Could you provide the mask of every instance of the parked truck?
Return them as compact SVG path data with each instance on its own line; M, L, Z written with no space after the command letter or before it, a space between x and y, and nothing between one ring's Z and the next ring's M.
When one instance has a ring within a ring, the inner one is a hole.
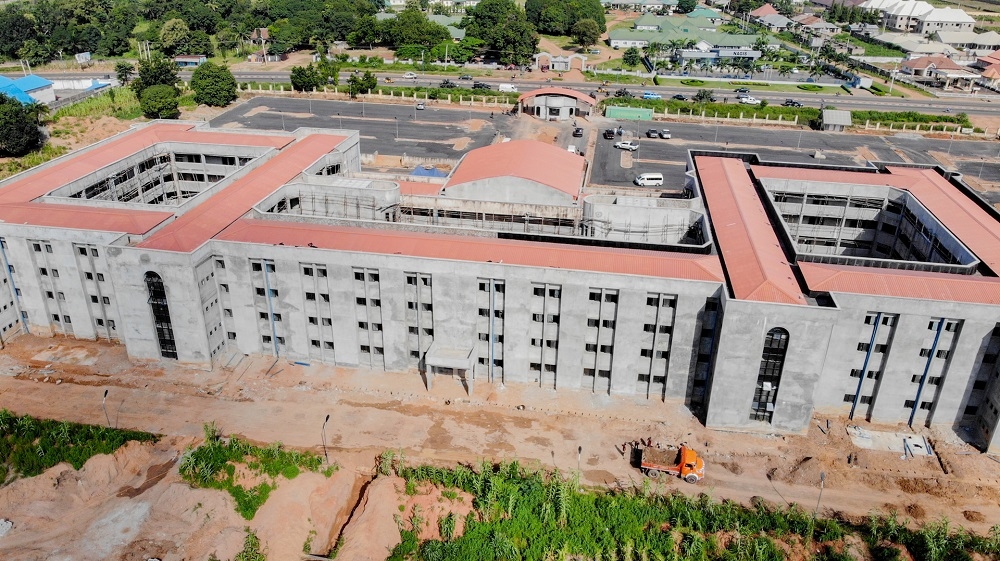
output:
M661 448L649 446L644 447L641 451L640 470L650 478L657 478L664 474L672 476L678 476L688 483L695 483L704 478L704 460L693 450L683 445L678 448Z

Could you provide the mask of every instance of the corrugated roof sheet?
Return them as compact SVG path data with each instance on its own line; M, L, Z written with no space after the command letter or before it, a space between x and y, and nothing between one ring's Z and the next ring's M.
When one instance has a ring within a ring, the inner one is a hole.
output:
M597 100L592 97L571 89L558 87L543 87L527 92L519 96L518 103L530 98L542 95L561 95L574 98L596 107Z
M578 197L582 188L585 174L585 159L562 148L534 140L516 140L483 147L470 151L462 160L446 184L445 189L464 183L506 176L520 178L539 183L569 194L574 198Z
M390 231L242 218L214 238L218 240L249 243L306 247L311 245L323 249L476 262L489 262L528 266L717 282L723 282L722 270L716 256L605 248L434 234Z
M819 292L848 293L892 297L1000 305L1000 278L886 269L871 269L860 267L804 262L799 262L799 268L810 290Z
M752 171L756 177L839 183L889 186L910 192L950 231L984 263L1000 275L1000 224L975 202L952 185L943 177L932 169L887 166L888 173L872 173L784 167L753 166Z
M293 141L292 136L276 136L190 131L193 125L180 123L175 124L163 123L145 127L123 135L91 151L71 156L60 162L54 163L22 178L0 184L0 203L27 202L42 196L73 181L91 174L104 167L160 142L183 142L248 146L266 146L279 148Z
M30 92L39 89L52 86L54 82L39 76L31 74L14 80L14 84L26 92Z
M141 248L183 252L192 251L217 234L242 216L253 206L299 174L322 156L334 150L347 137L321 134L313 134L298 141L247 174L181 216L176 220L139 244Z
M147 233L159 224L173 217L173 213L169 212L132 210L128 209L96 208L88 206L36 203L0 204L0 222L46 227L115 232L139 235Z
M741 159L698 156L695 162L717 242L733 293L736 299L791 304L808 304L780 245L769 218L757 194L753 183Z

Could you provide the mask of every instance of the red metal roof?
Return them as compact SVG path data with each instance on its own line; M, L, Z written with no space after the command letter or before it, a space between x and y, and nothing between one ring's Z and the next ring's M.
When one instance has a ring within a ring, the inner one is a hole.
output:
M176 220L139 244L141 248L183 252L192 251L224 229L246 213L250 208L298 175L321 157L335 149L347 137L321 134L313 134L296 142L244 176L182 215Z
M29 175L5 184L0 189L0 203L27 202L42 196L73 181L84 177L104 167L160 142L189 142L282 148L294 139L290 136L274 136L192 131L193 125L180 123L159 123L127 133L89 152L72 156Z
M439 194L444 187L444 185L440 183L414 182L412 181L398 181L401 194L408 195L434 196Z
M524 100L541 95L560 95L572 97L578 100L589 104L596 107L597 100L592 97L571 89L558 87L544 87L527 92L519 96L518 101L519 105Z
M1000 225L992 216L933 169L887 166L888 173L873 173L765 166L753 166L752 171L756 177L854 184L883 185L910 192L916 198L950 231L984 263L1000 275Z
M311 245L323 249L477 262L489 262L529 266L718 282L725 280L716 256L604 248L435 234L373 230L369 229L253 219L241 219L214 238L218 240L248 243L305 247Z
M170 212L148 211L124 209L100 208L78 205L49 204L41 203L13 203L0 205L0 222L6 223L69 229L92 230L133 234L144 234L174 215Z
M1000 305L1000 278L886 269L872 269L861 267L805 262L799 262L799 268L810 290L819 292L850 293L894 297Z
M464 183L506 176L514 177L536 182L567 193L575 199L579 196L584 181L585 171L585 159L562 148L534 140L516 140L483 147L470 151L461 161L446 184L445 189Z
M771 223L742 160L731 158L698 156L695 161L709 214L728 279L736 299L791 304L807 304L805 298L780 245Z

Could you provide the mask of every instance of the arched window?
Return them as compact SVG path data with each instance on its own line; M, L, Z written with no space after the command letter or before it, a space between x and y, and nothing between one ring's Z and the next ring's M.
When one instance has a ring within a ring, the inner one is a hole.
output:
M770 423L772 418L789 338L788 331L780 327L769 330L765 338L761 361L754 396L750 418L752 420L764 421Z
M177 353L165 290L162 278L156 272L147 272L144 278L148 293L148 301L150 305L154 321L154 325L162 357L177 359Z

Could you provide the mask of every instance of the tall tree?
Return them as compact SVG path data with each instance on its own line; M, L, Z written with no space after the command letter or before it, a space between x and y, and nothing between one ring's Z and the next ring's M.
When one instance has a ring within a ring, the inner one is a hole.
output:
M513 0L481 0L476 7L472 8L466 28L467 35L484 40L488 49L496 53L501 62L519 64L526 63L536 51L539 38L534 26L527 21L525 14Z
M166 54L171 55L177 52L187 45L191 35L190 30L184 20L177 18L166 21L161 29L159 38L162 49Z
M624 65L631 68L639 65L641 61L641 57L640 52L636 47L630 47L625 50L623 54L622 61Z
M138 76L132 83L130 87L138 94L147 88L156 85L166 85L174 88L178 81L177 68L175 64L170 60L162 57L155 57L151 59L145 60L139 62Z
M581 19L574 24L572 30L573 37L579 45L585 49L590 46L596 43L600 35L600 30L598 24L594 21L590 19Z
M697 0L678 0L676 11L679 13L689 13L693 11L697 8Z
M140 98L140 107L143 113L147 118L154 119L172 119L177 118L180 114L178 107L177 90L171 86L161 85L154 85L142 91Z
M120 61L115 64L116 77L120 85L124 86L130 81L135 72L135 67L131 62L125 61Z

